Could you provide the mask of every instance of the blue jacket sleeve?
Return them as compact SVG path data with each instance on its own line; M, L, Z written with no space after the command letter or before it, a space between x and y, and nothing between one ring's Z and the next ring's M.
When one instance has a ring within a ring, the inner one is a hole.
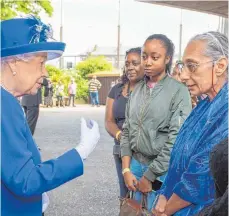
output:
M166 177L160 189L160 191L159 189L156 193L156 195L161 196L159 195L164 195L168 201L169 197L167 193L166 194L167 188L167 186L169 185L168 182L167 178L168 180L167 175Z
M11 105L15 106L15 104L8 104L2 106L1 125L1 137L2 135L1 148L2 152L1 159L1 180L10 191L19 196L29 197L30 196L41 195L43 192L51 190L83 174L83 163L77 151L74 149L67 152L58 158L44 162L36 163L40 161L39 154L35 155L29 150L28 145L36 145L32 140L31 144L31 134L26 134L26 127L23 112L19 105L16 107L11 108Z
M209 155L211 150L211 146L210 143L208 148L204 149L198 153L194 154L190 160L189 165L186 171L182 174L181 181L175 185L173 193L174 192L175 193L181 198L191 203L196 204L207 204L208 202L213 200L215 195L214 183L213 178L210 173L209 162ZM212 197L212 200L208 200L211 199Z

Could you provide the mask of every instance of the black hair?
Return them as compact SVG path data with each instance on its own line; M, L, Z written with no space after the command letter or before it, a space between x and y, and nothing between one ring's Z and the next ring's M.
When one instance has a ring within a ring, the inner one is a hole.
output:
M125 58L126 60L126 58L130 53L134 53L139 54L140 57L141 55L141 47L135 47L137 48L132 48L126 51ZM129 81L126 75L125 68L125 66L123 70L123 75L121 77L121 83L124 84L125 84Z
M166 73L168 73L169 74L171 70L172 66L174 53L175 47L173 43L166 35L160 34L154 34L150 36L146 39L146 41L144 42L151 40L158 40L162 42L166 50L166 55L169 56L170 56L170 60L168 64L166 64Z

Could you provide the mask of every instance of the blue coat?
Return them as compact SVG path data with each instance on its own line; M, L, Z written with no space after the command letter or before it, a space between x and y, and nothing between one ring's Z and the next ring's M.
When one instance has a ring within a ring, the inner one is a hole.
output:
M1 159L1 216L41 216L42 212L42 193L53 189L83 174L83 163L77 151L73 149L67 152L58 158L44 162L41 161L40 154L33 139L22 109L16 98L3 89L1 87L1 152L2 150Z
M210 153L215 146L223 140L228 137L228 85L226 84L212 101L207 98L201 101L192 112L186 120L181 129L178 135L172 151L168 172L161 190L157 193L162 194L169 200L173 193L177 194L182 199L191 203L191 205L176 212L173 216L191 216L196 215L204 208L212 203L215 197L215 192L214 181L209 166L209 159Z

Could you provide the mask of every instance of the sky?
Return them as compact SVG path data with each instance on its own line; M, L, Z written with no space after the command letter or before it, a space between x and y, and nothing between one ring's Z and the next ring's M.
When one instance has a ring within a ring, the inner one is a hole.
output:
M179 53L179 31L181 20L183 25L182 51L190 38L196 34L218 29L219 18L218 16L163 6L144 3L133 0L121 0L120 22L121 24L121 46L131 47L142 46L146 38L152 34L157 33L165 34L175 43L176 53ZM63 41L67 44L66 48L65 55L72 55L81 53L91 49L96 45L113 47L117 46L118 5L118 0L62 0L63 22ZM59 40L59 36L61 20L61 0L52 0L52 5L54 9L53 17L49 18L45 14L41 14L41 17L44 22L49 23L53 26L54 34L54 38Z

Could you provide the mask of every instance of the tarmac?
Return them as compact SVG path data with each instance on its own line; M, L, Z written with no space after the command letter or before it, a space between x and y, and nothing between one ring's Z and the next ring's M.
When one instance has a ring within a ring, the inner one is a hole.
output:
M75 147L79 141L80 137L80 118L83 117L97 121L100 127L101 139L95 150L84 163L84 175L65 184L49 192L50 204L44 215L47 216L118 216L119 200L118 198L119 194L118 180L112 153L113 145L113 140L106 131L104 127L105 107L92 107L88 105L77 105L76 107L54 108L41 108L36 130L35 133L35 141L40 147L43 161L56 158L65 152Z

